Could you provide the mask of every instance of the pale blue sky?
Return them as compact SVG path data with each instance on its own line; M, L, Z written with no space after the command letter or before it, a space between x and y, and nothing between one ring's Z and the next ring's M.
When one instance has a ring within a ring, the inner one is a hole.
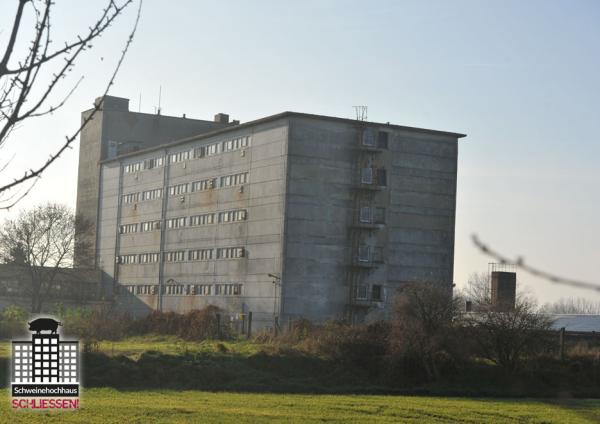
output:
M242 1L173 1L145 0L139 31L111 94L131 98L130 108L137 111L142 93L141 111L153 112L161 84L163 114L209 119L217 112L229 113L233 118L245 121L287 110L353 117L352 105L368 104L370 120L467 133L468 137L460 142L455 268L455 281L460 287L472 271L486 271L488 258L478 253L469 240L472 232L507 254L524 256L526 260L547 270L600 283L599 165L600 3L596 1ZM101 91L134 17L131 10L100 42L73 73L87 76L68 106L54 116L21 128L0 153L4 159L20 146L12 168L41 161L79 121L79 115ZM78 151L74 149L48 172L22 207L50 199L75 205ZM85 27L103 1L61 1L55 21L56 41ZM571 296L592 297L596 294L554 286L521 273L520 285L544 301ZM4 42L11 11L3 2L0 18L0 42Z

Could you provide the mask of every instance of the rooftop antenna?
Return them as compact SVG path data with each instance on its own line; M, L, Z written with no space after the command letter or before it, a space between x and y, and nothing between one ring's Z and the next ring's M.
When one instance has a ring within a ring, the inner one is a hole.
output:
M157 114L160 115L161 113L161 102L162 86L159 86L159 92L158 107Z
M142 96L140 91L139 97L138 108L138 112L141 112L141 100Z
M361 121L366 121L367 119L367 112L368 106L364 105L357 105L352 107L355 109L356 116L356 120Z

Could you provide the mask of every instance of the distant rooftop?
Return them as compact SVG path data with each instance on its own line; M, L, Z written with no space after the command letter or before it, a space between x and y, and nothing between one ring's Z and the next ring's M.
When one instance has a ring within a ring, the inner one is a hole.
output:
M564 327L566 331L575 332L600 332L600 315L569 314L551 314L550 318L554 320L551 329L558 330Z

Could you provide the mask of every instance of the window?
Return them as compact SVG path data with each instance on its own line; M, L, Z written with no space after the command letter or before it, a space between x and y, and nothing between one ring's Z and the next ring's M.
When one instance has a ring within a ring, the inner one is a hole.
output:
M242 285L240 284L216 284L215 287L215 295L230 296L237 296L241 295L242 289Z
M355 289L355 299L358 300L367 300L368 290L366 285L357 285Z
M170 155L170 162L173 163L181 162L189 159L189 150L185 150L187 151L183 151L176 153L174 153Z
M137 224L125 224L120 226L120 234L134 233L137 232Z
M155 220L157 221L152 221L142 222L140 225L140 232L145 232L157 230L160 230L161 226L161 221L159 220Z
M384 169L377 169L376 172L376 184L380 186L387 186L387 177L386 170Z
M209 214L204 214L192 216L191 215L189 225L192 226L196 226L209 225L214 223L214 218L215 214L213 213L207 213Z
M382 301L383 299L382 286L380 285L373 285L371 291L371 300L376 301Z
M169 219L166 221L168 230L169 229L174 229L178 228L185 227L186 223L186 217L181 217L177 218L173 218Z
M139 255L139 263L143 264L156 263L159 261L159 253L143 253Z
M164 256L165 260L165 262L181 262L185 260L185 251L175 251L171 252L165 252Z
M385 208L381 208L377 207L375 209L374 207L373 218L373 222L377 224L384 224L385 222Z
M226 259L241 258L245 256L245 251L243 247L228 247L224 248L217 248L217 259Z
M143 167L145 169L151 169L159 167L164 166L164 156L161 156L153 158L144 160Z
M212 259L213 255L213 249L198 249L196 250L190 250L188 253L188 259L191 261L204 261Z
M156 293L155 286L153 285L137 285L136 288L136 293L134 294L141 295L152 295Z
M142 192L141 195L141 199L142 201L153 200L158 199L162 197L162 188L158 188L158 189L147 190Z
M368 206L365 206L360 208L360 216L359 218L361 223L372 223L372 208Z
M122 285L119 289L118 291L121 293L125 294L128 293L132 294L136 294L135 289L136 291L136 286L134 285Z
M203 158L203 157L216 155L222 153L229 152L237 150L248 147L250 144L250 136L242 136L234 139L221 142L212 143L207 145L201 146L194 148L193 153L193 158Z
M361 175L361 183L366 184L373 184L373 168L362 168Z
M369 246L362 245L358 247L358 260L361 262L371 262L370 246Z
M179 284L168 284L170 285L163 286L164 290L164 294L169 295L181 295L185 294L185 285Z
M377 145L379 148L386 149L388 148L388 145L389 133L384 131L379 131L378 136L378 141Z
M211 295L211 287L213 286L206 284L198 284L196 285L191 285L190 288L190 294L195 295L201 295L206 296Z
M222 176L220 179L220 187L224 187L233 186L244 184L247 182L248 178L248 174L249 173L245 172L244 173Z
M206 151L206 156L211 156L220 153L220 149L221 143L212 143L214 144L207 145L206 148L205 153Z
M123 203L128 204L134 203L138 201L139 197L139 193L130 193L122 196L123 202Z
M124 166L124 173L132 173L140 171L142 163L140 162L136 162L134 163L128 164Z
M191 186L191 190L192 192L203 191L210 189L215 188L216 183L216 179L207 179L194 182L192 182Z
M233 211L229 211L219 212L219 221L220 223L224 223L242 221L246 219L246 210L231 210Z
M366 146L373 147L375 146L375 136L374 131L375 130L368 128L364 130L362 140L362 144Z
M137 255L133 254L129 254L127 255L123 255L119 256L119 263L122 264L133 264L137 263L137 259L138 259Z
M188 192L188 186L187 182L182 184L175 185L169 187L169 195L172 196L184 194Z
M194 158L201 158L205 156L205 152L206 148L205 146L201 146L194 149Z

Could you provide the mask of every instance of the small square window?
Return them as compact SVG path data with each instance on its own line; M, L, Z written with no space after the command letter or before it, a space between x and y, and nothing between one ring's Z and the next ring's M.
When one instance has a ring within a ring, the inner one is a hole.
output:
M20 345L16 345L15 348L15 350L19 351L20 349L21 351L21 346Z
M57 339L52 339L51 342L51 344L57 344Z
M41 344L41 339L35 339L35 344Z
M43 344L49 344L49 339L43 339Z

